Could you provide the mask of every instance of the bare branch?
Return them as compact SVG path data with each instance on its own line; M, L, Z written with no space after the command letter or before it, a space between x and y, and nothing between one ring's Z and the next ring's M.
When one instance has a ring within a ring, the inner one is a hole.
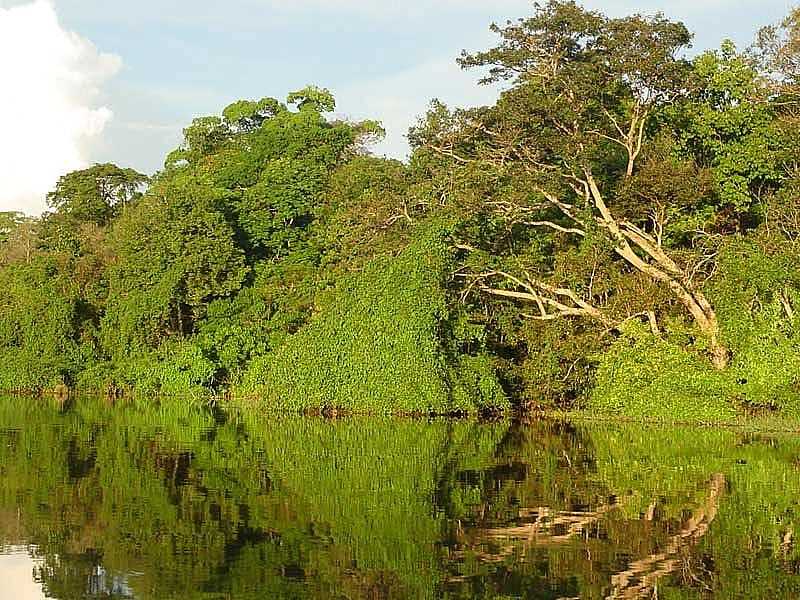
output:
M464 164L468 164L476 162L474 159L467 159L460 156L456 154L453 150L444 148L445 147L431 145L430 148L436 152L442 155L447 157L452 158L458 162Z
M604 106L603 110L606 115L611 121L617 130L624 139L626 136L625 132L623 131L618 122L611 112L606 108Z
M519 223L530 226L540 226L547 227L566 234L575 234L585 238L586 233L584 230L577 228L572 228L564 227L550 221L522 221Z
M567 317L588 317L599 321L609 326L613 326L615 322L600 310L582 298L572 290L553 286L534 278L528 276L527 281L503 271L491 271L474 275L461 274L460 276L474 280L470 288L476 287L484 293L497 297L532 303L536 305L539 310L539 315L523 315L536 320L551 320ZM498 277L514 285L517 289L507 289L490 286L485 281Z

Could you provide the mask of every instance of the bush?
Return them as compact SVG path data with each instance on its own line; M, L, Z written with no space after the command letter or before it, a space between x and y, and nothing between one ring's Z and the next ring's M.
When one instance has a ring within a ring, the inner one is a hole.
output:
M796 336L800 322L791 307L800 305L800 294L796 291L800 285L800 273L797 269L798 255L793 243L761 235L730 240L722 247L719 257L718 275L711 290L711 295L718 312L724 340L733 353L729 374L736 387L736 394L744 405L752 409L781 410L788 413L800 414L800 339Z
M728 375L714 370L712 366L699 356L679 345L652 335L639 324L627 326L622 336L601 356L596 376L596 385L589 396L587 408L597 412L635 418L680 421L719 421L734 418L737 412L731 400L735 391L730 384Z
M80 302L58 271L54 261L40 260L29 265L19 264L0 269L0 288L3 292L0 302L0 390L35 392L64 383L69 384L82 366L92 360L91 348L80 341L83 319Z
M270 408L297 410L321 409L329 407L360 412L398 413L445 413L474 411L487 405L506 407L507 403L487 359L471 358L459 364L449 357L448 311L445 284L452 267L444 226L435 225L422 230L413 243L397 257L385 256L374 259L361 273L345 277L337 287L333 299L322 312L271 355L253 360L238 395L258 398L261 404Z
M112 363L99 364L83 372L78 381L78 387L85 390L97 391L113 387L134 395L164 395L182 397L197 397L206 396L213 387L217 367L191 339L173 339L165 342L157 350L134 353Z

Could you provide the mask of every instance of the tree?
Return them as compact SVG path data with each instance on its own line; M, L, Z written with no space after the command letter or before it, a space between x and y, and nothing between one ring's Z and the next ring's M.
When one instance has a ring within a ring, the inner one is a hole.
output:
M794 8L789 13L779 24L763 27L759 32L755 43L749 51L762 73L766 74L770 79L772 90L783 96L784 106L796 106L797 102L800 97L800 8Z
M336 105L334 97L329 90L312 86L308 86L300 90L289 94L287 98L287 102L292 105L296 105L299 110L313 110L317 112L330 112L334 110Z
M151 364L171 355L200 356L216 364L215 382L228 382L251 356L266 352L277 339L303 324L312 298L320 253L313 235L316 222L327 214L325 193L331 173L355 154L353 148L377 130L373 123L330 122L321 114L335 106L330 92L311 87L289 95L287 105L272 98L236 101L223 110L222 115L195 119L185 131L182 145L167 158L165 170L155 176L149 189L135 207L114 221L108 238L115 255L109 274L108 302L101 324L105 351L116 365L130 361L131 371L119 374L122 380L134 379L140 368L132 363Z
M23 224L26 220L25 216L21 213L11 211L13 212L0 212L0 243L5 243L18 227Z
M38 235L38 220L28 217L18 212L2 212L0 216L0 265L19 262L30 263L39 242Z
M677 151L713 173L716 189L706 225L718 232L730 229L742 232L758 223L761 202L766 195L780 186L789 165L793 163L797 148L790 132L779 117L780 109L773 100L767 81L751 58L737 51L733 43L727 40L718 51L706 51L694 60L689 93L673 105L666 108L660 116L663 125L671 130L676 141Z
M281 113L286 111L286 107L283 104L272 98L263 98L258 101L241 100L234 103L225 108L223 112L223 116L233 130L237 132L250 132L256 130L267 120L276 116Z
M169 336L183 337L193 332L207 305L215 299L227 297L239 290L248 272L242 250L236 243L234 231L219 208L220 191L190 171L178 171L158 177L145 198L116 222L110 234L111 244L117 257L109 276L109 304L103 322L103 334L111 356L121 357L130 351L156 347Z
M87 354L81 346L85 315L69 273L59 272L57 262L51 258L38 256L29 263L16 263L0 268L0 282L3 292L0 302L0 390L39 391L59 384L72 382L77 372L86 367Z
M72 172L60 178L54 190L47 195L48 205L70 222L75 224L92 223L98 225L106 225L122 210L135 200L140 197L144 187L148 182L148 177L129 168L122 168L108 163L95 165L87 169Z
M617 192L635 173L639 159L649 142L648 130L653 114L685 93L690 64L680 57L692 38L682 24L670 22L662 16L613 19L583 9L571 1L552 0L543 5L537 4L534 16L493 29L502 36L501 45L486 52L461 56L462 67L489 67L486 82L510 80L512 85L493 107L459 113L455 130L418 132L418 137L428 148L465 167L490 170L502 184L513 189L488 201L513 224L550 230L557 236L567 236L578 244L609 249L628 269L667 287L675 298L685 307L705 337L714 365L721 369L728 364L728 352L721 340L716 314L700 288L691 267L680 264L663 245L652 219L628 220L614 211ZM516 274L494 269L467 275L471 287L489 295L532 304L535 309L532 319L551 320L563 317L586 317L610 327L619 321L597 304L590 281L577 290L529 271Z

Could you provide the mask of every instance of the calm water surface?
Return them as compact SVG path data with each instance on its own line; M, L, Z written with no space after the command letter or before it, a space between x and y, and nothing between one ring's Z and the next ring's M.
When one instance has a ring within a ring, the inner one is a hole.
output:
M107 407L85 400L66 410L27 400L0 399L0 598L12 600L107 598L224 600L265 598L378 599L739 598L800 598L800 438L687 428L647 428L625 425L518 424L412 420L277 418L229 420L205 412L165 407L158 411Z

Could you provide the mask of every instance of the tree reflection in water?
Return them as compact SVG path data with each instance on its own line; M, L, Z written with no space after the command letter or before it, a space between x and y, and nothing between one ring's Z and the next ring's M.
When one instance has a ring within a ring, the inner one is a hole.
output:
M269 418L225 419L199 409L165 405L158 409L110 408L86 399L65 412L23 399L0 400L0 548L23 544L36 565L26 571L48 597L64 600L83 598L191 599L256 598L550 598L716 597L789 598L800 595L799 561L794 539L800 494L800 440L781 435L757 436L729 430L572 425L560 421L523 424L444 420ZM8 563L0 560L0 579L12 576Z

